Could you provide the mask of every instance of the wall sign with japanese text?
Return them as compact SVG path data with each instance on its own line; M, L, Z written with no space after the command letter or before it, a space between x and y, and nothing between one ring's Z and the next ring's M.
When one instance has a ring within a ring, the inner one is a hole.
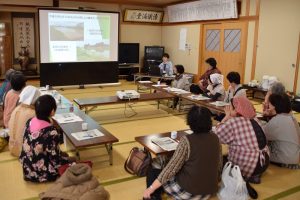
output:
M26 48L29 53L29 58L30 56L31 63L36 63L35 39L35 13L12 13L13 34L14 47L13 58L15 64L18 63L18 57L20 56L19 53Z
M156 11L144 10L140 10L126 9L124 15L123 21L126 22L137 22L154 23L161 23L163 19L163 11Z
M237 0L203 0L199 1L195 1L184 3L172 5L167 7L168 18L169 22L179 22L196 21L207 20L230 19L234 19L238 17Z

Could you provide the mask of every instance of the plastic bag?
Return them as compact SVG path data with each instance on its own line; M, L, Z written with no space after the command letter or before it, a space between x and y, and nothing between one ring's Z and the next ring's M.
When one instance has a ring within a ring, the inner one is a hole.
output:
M239 166L235 165L233 166L231 162L227 162L224 167L223 169L222 176L222 184L220 189L218 193L218 196L220 200L247 200L249 199L246 184L241 174L241 172Z

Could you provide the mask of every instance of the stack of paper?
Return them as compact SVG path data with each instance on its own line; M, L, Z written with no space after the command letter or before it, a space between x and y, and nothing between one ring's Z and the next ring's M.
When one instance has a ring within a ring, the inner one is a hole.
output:
M230 105L229 103L221 101L216 101L211 103L209 103L216 106L221 107L225 106Z
M104 136L104 134L98 130L96 129L92 129L94 130L90 130L81 132L72 133L71 135L77 140L82 141L80 140L92 139L98 137Z
M169 137L164 137L160 138L157 138L150 140L164 150L167 151L172 151L176 150L177 146L178 146L178 142L177 142Z
M156 84L151 86L158 87L166 87L168 85L162 84L158 84L160 85Z
M189 94L191 92L188 91L183 90L179 91L175 92L175 93L180 94Z
M198 101L205 100L210 100L210 98L208 97L206 97L200 94L201 95L192 95L187 97L194 100L200 100Z
M162 88L170 92L173 92L179 94L186 94L190 93L190 92L180 89L172 87L168 87L166 88Z
M256 117L260 118L264 116L262 115L264 114L256 112Z
M52 118L58 122L56 123L62 124L75 122L79 122L84 121L81 118L73 113L65 113L61 114L54 114L56 115Z
M193 134L193 131L191 130L185 130L187 131L183 131L188 134Z
M176 76L175 75L171 75L171 76L166 75L162 77L169 78L175 78Z

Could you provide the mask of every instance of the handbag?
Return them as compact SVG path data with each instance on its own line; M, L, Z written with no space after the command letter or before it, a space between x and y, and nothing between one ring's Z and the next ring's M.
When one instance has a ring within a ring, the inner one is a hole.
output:
M124 168L129 174L136 175L142 177L142 176L146 176L147 172L152 160L151 155L149 151L145 149L140 149L137 147L133 147L135 148L132 148L127 159L124 164Z
M224 167L223 169L222 176L222 184L218 194L217 194L220 200L247 200L249 199L246 184L241 174L241 172L239 166L235 165L233 166L232 162L227 162Z
M297 111L295 112L300 112L300 98L299 97L297 98L292 99L291 104L292 110Z

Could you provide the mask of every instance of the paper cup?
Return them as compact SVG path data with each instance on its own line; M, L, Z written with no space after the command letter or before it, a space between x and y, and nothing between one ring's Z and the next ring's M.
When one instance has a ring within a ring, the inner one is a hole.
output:
M88 123L84 122L83 124L82 122L82 130L84 131L88 130Z
M176 139L177 137L177 131L172 131L171 133L171 137L172 139Z

